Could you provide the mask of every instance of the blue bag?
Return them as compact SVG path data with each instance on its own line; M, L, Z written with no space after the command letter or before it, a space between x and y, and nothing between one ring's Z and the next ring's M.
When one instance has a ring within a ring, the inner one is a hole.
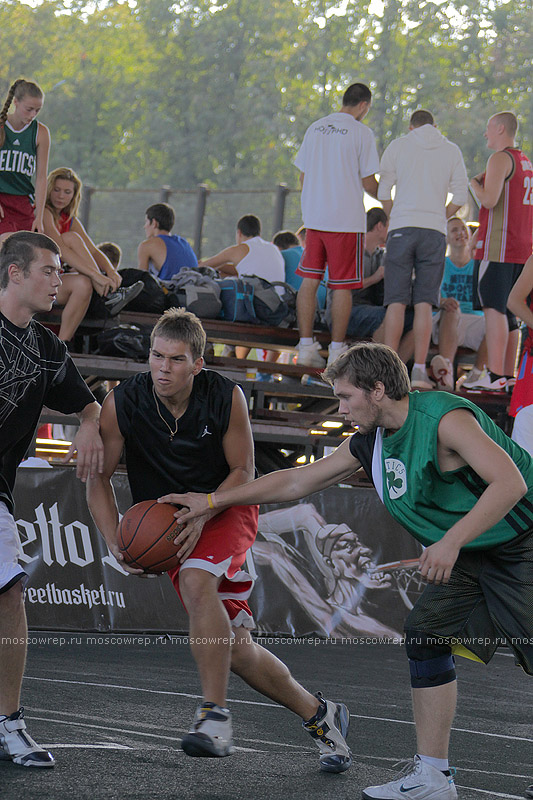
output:
M254 307L254 289L252 285L242 278L236 277L229 277L217 281L221 291L220 296L222 307L220 318L229 321L244 322L257 324L258 321Z

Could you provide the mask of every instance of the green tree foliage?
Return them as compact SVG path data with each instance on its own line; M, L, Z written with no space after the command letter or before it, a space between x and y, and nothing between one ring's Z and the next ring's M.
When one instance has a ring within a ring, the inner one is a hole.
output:
M498 110L513 109L521 119L521 145L531 153L533 110L531 47L533 24L529 0L443 0L384 0L375 13L361 0L225 0L145 0L141 3L45 0L34 8L15 0L0 3L0 47L5 56L0 67L0 90L4 96L12 80L22 74L39 82L47 94L41 117L52 132L51 166L71 165L92 185L142 187L165 184L184 189L203 181L217 188L269 186L280 180L296 186L296 172L291 163L307 124L340 105L343 90L355 80L370 84L375 98L367 121L376 134L379 149L406 131L409 115L417 106L432 109L443 132L462 147L470 174L480 171L488 156L483 136L486 119Z

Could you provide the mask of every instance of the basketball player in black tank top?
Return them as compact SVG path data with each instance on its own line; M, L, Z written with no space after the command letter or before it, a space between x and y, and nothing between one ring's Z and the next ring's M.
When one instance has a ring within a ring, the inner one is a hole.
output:
M170 309L160 318L151 335L150 371L122 382L104 401L101 420L101 433L105 450L104 471L88 483L88 503L94 519L112 552L130 574L142 573L124 564L116 543L118 516L111 480L125 446L127 468L134 502L157 498L168 491L200 490L208 493L244 484L254 478L253 442L247 404L241 389L228 379L203 368L205 333L198 318L182 309ZM285 664L252 640L253 619L246 600L254 582L241 568L257 533L257 507L236 506L217 514L213 509L189 523L179 536L178 565L168 573L189 614L191 651L198 667L204 700L182 745L187 755L220 757L233 753L231 715L226 706L226 690L230 669L263 694L298 714L320 749L320 769L331 772L344 772L352 762L345 738L350 720L346 707L311 694L294 680Z

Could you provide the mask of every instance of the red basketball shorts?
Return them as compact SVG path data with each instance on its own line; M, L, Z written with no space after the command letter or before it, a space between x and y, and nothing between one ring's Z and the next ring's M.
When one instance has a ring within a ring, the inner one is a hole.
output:
M0 234L26 230L30 232L33 228L35 220L34 215L34 208L31 203L29 197L25 195L16 195L0 193L0 205L3 211L3 217L0 218Z
M318 281L322 279L327 265L328 269L328 278L327 287L333 289L362 289L364 242L364 233L348 233L323 231L308 229L306 236L306 244L302 260L296 270L296 275Z
M254 581L250 574L241 569L245 561L247 552L254 542L257 534L258 506L234 506L218 514L206 523L194 549L185 562L167 572L183 604L183 600L179 587L179 574L181 569L192 568L201 569L221 578L218 589L219 596L228 614L232 627L236 628L242 626L252 629L255 624L247 600L251 593Z

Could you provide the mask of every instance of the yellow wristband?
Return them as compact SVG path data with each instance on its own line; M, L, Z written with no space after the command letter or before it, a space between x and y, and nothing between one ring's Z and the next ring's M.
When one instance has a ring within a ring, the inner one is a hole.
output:
M208 506L210 509L214 509L215 507L213 500L214 493L210 493L208 494L207 495L207 500Z

